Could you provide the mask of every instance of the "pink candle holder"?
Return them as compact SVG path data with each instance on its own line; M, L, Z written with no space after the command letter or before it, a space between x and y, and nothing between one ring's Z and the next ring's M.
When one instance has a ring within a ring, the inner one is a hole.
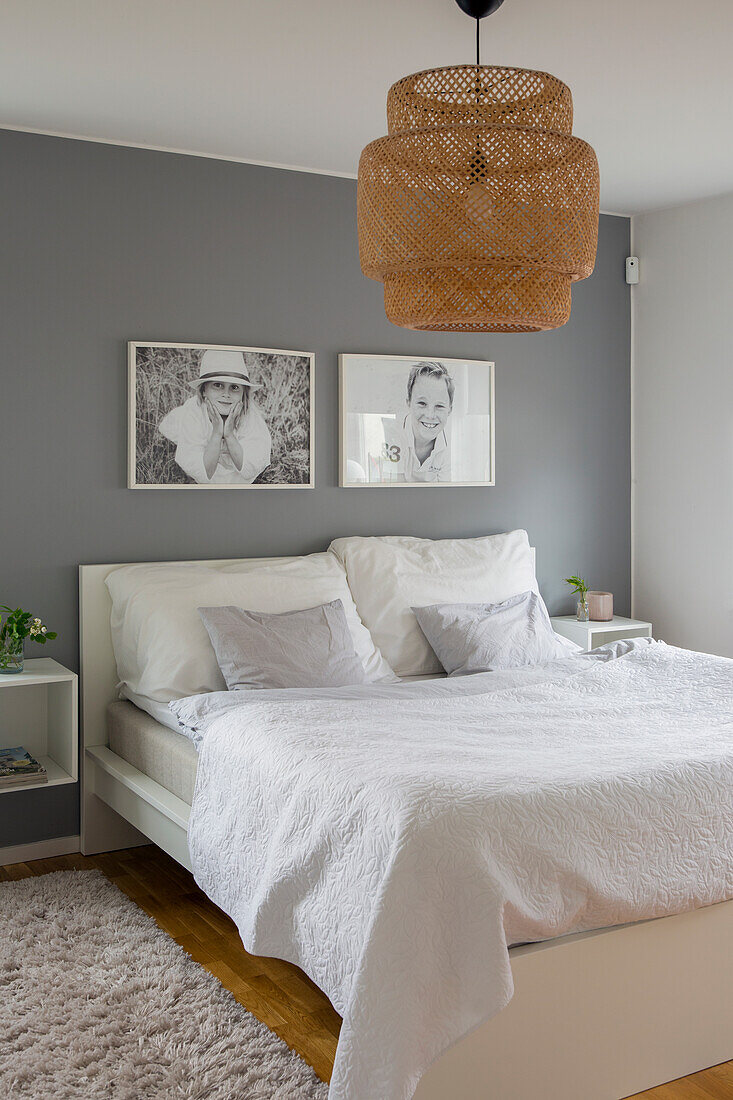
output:
M589 610L589 617L591 621L609 621L613 619L613 596L610 592L591 591L587 591L587 599Z

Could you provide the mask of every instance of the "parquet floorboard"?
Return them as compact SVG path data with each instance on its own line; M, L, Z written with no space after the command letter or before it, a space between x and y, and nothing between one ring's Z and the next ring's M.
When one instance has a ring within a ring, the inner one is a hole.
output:
M0 883L61 870L98 868L151 917L199 963L214 974L239 1002L295 1049L323 1080L329 1081L341 1020L326 997L300 969L281 960L251 956L244 950L233 923L197 888L191 875L153 845L89 857L76 854L0 867ZM733 1100L733 1061L644 1092L628 1100Z

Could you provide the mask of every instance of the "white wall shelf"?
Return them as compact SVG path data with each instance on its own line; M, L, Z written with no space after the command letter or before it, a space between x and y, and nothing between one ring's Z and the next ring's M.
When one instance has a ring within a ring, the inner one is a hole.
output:
M78 781L78 683L76 674L49 657L26 660L23 672L15 674L0 674L0 748L22 746L43 765L48 775L48 782L29 784L16 788L0 788L0 796Z
M581 622L574 616L551 617L552 625L555 632L582 646L584 650L590 650L611 642L622 640L652 636L652 623L618 616L608 621L593 621Z

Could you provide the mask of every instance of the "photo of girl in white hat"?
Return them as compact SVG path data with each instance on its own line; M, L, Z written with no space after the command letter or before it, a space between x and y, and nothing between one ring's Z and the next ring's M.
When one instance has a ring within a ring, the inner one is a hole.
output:
M271 434L262 416L251 399L252 390L257 388L249 377L243 352L209 349L202 354L198 380L191 384L195 392L185 403L166 414L161 421L158 429L162 435L176 444L175 461L198 484L250 484L269 465L271 457Z
M307 487L312 483L312 452L311 417L313 355L227 346L129 343L130 421L129 486L134 487L238 488L265 485Z

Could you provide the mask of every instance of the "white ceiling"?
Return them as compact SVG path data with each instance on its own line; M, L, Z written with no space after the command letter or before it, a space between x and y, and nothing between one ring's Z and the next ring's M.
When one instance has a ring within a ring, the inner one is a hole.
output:
M355 175L361 146L384 132L385 91L396 78L416 70L474 60L474 26L450 0L0 0L0 125ZM548 70L571 84L575 106L575 132L595 146L601 169L601 206L611 212L632 213L733 190L733 2L716 0L505 0L504 7L482 24L482 61Z

